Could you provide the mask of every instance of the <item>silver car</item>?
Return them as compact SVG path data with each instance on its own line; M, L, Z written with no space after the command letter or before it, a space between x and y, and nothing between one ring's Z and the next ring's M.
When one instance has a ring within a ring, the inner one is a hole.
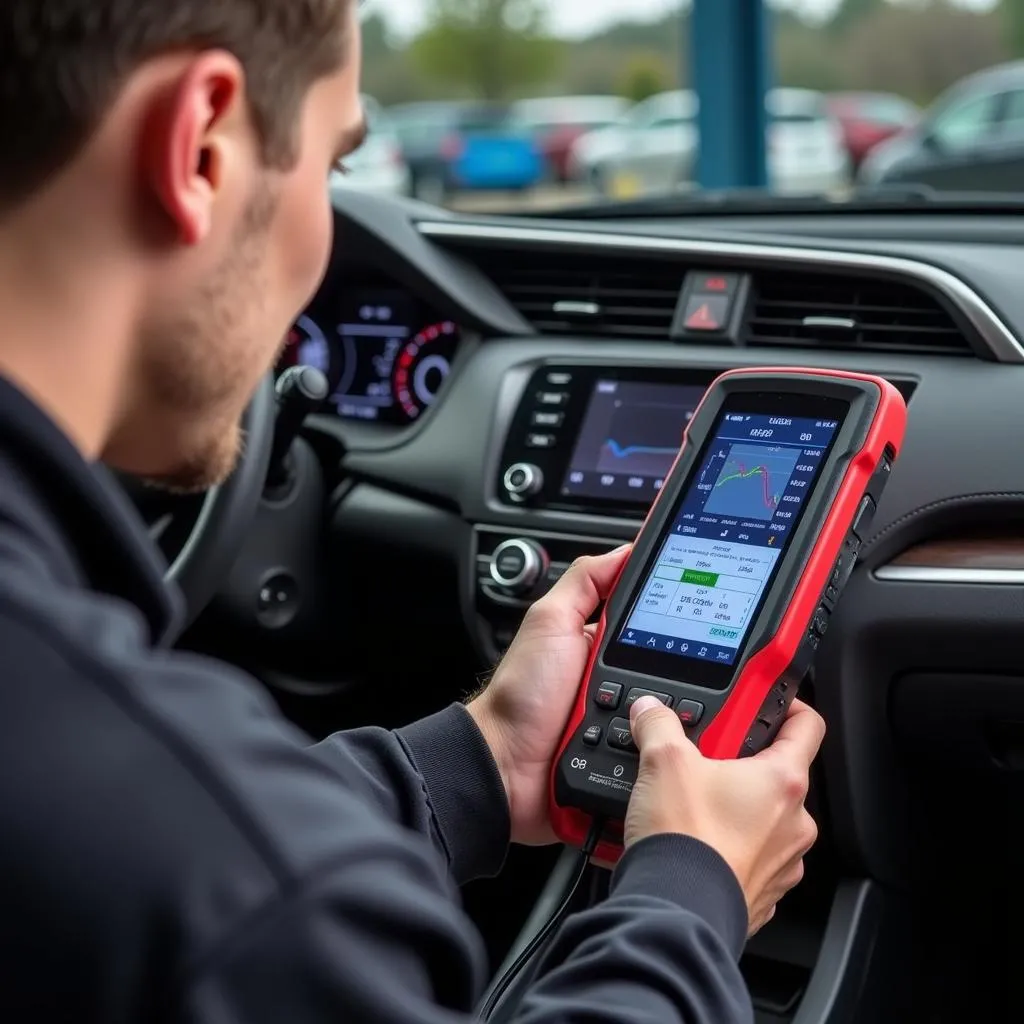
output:
M617 125L579 139L572 158L576 176L593 184L600 193L617 199L695 187L699 137L697 121L700 100L690 89L660 93L631 109ZM770 91L766 99L769 126L766 139L769 185L778 194L800 194L839 191L850 184L851 164L840 123L829 111L825 95L812 90L781 88Z

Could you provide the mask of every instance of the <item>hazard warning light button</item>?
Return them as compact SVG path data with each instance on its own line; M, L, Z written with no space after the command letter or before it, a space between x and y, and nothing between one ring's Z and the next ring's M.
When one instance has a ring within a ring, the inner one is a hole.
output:
M723 330L728 323L731 301L727 296L695 294L688 301L684 315L684 325L687 331L699 331L717 333Z
M744 274L703 271L693 271L687 274L673 327L673 336L681 339L698 335L713 335L724 338L731 338L742 317L742 307L749 294L749 277Z

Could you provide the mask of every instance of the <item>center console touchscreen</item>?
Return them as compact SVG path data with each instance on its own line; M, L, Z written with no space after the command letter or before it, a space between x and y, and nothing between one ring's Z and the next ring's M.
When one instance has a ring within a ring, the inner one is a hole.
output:
M532 374L507 433L497 476L497 498L507 505L577 511L642 519L660 490L676 456L690 419L715 375L714 371L660 367L619 367L581 364L569 366L543 365Z
M558 511L642 520L663 486L695 411L720 370L672 366L612 365L584 362L573 364L541 364L531 372L508 426L491 487L497 501L509 507ZM907 401L914 391L913 381L891 381ZM774 459L766 479L777 482L786 465ZM754 491L759 478L751 478L739 486ZM723 500L733 489L723 484ZM718 514L713 501L708 514Z
M561 489L562 495L586 499L650 502L661 488L678 452L684 431L705 390L704 386L609 379L598 379L593 388Z

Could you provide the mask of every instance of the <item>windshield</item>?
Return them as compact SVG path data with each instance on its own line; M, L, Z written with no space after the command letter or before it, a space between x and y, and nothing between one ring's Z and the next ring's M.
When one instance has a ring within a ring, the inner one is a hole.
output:
M368 0L363 4L364 88L377 120L396 141L404 173L392 175L397 192L455 210L502 213L609 212L633 208L655 213L756 203L759 208L792 208L801 201L851 209L884 196L890 209L944 201L979 205L1024 200L1024 3L1013 0L767 0L763 31L764 75L749 71L749 25L734 29L717 1L663 0ZM745 67L745 75L729 77L729 66ZM369 173L365 186L382 191Z

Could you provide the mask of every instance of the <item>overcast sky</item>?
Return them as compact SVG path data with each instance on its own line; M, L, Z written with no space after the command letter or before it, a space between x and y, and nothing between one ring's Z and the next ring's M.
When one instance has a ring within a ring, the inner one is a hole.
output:
M635 19L652 18L680 6L680 0L555 0L550 5L552 26L557 33L565 35L583 35L607 24L629 17ZM404 35L416 31L429 4L426 0L372 0L372 6L381 10L396 30ZM785 5L815 15L827 14L839 0L787 0ZM992 7L997 0L959 0L962 6L982 9Z

